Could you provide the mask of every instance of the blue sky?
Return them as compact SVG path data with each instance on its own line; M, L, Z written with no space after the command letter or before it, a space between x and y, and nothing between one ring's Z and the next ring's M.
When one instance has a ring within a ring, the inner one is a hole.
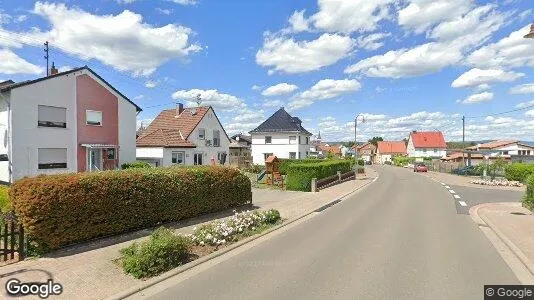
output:
M362 113L367 121L359 126L359 140L379 135L389 139L402 139L412 130L442 130L448 140L461 140L461 116L466 115L466 140L509 138L534 141L534 106L534 71L534 39L522 39L534 18L533 5L527 0L480 1L458 0L321 0L316 1L174 0L108 0L45 2L0 0L0 79L26 80L41 76L45 73L42 44L47 39L51 44L50 57L61 71L87 64L144 109L137 122L147 124L161 109L172 108L177 101L193 106L195 96L200 93L204 105L213 105L229 134L250 131L281 106L302 119L307 129L332 141L353 139L353 118ZM525 107L515 112L493 116L487 115Z

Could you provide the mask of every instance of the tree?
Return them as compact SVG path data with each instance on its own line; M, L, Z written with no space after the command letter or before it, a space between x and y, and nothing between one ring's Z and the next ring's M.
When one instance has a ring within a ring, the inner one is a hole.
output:
M376 147L377 147L377 146L378 141L383 141L383 138L381 137L373 137L373 138L368 140L368 142L372 144Z

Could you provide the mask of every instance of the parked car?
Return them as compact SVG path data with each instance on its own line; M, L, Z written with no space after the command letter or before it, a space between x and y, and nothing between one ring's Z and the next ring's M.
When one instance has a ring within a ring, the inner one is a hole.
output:
M461 175L473 175L475 172L475 167L471 166L466 166L466 167L455 169L451 172L454 174Z
M414 166L414 172L426 172L428 171L428 167L424 164L420 163Z

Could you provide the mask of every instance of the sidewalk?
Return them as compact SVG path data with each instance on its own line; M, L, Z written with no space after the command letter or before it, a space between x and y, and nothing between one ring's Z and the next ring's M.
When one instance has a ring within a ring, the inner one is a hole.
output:
M481 178L477 176L463 176L445 173L430 171L426 173L418 173L426 177L432 178L440 182L443 182L450 185L454 185L470 187L488 189L510 190L515 191L525 191L527 187L520 187L498 186L481 185L469 183L469 181Z
M133 242L145 239L153 231L149 229L114 237L102 239L54 252L45 257L23 261L18 263L0 267L0 284L3 290L2 295L5 296L5 283L10 278L16 278L24 282L45 282L49 279L53 279L55 283L60 283L63 287L63 294L53 299L103 299L140 284L143 282L125 274L111 261L119 256L119 250L129 245ZM367 178L349 181L323 190L317 193L309 193L264 189L253 189L253 208L263 210L274 208L279 210L282 217L288 221L296 219L352 192L370 183L377 175L376 171L367 168ZM228 217L232 212L228 211L166 225L181 233L191 233L193 228L199 224L217 219Z
M521 206L521 202L508 202L504 203L490 203L482 204L472 207L469 212L475 222L481 226L488 226L515 255L530 272L530 276L534 276L534 216L531 211Z

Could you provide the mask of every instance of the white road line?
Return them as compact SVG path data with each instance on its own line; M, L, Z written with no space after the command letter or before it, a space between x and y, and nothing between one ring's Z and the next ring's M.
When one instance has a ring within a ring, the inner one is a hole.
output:
M454 198L458 199L462 198L458 195L456 194L452 195L454 196Z
M445 184L445 188L450 189L450 186L446 185Z
M441 182L440 183L440 184L445 185L445 183Z
M460 205L465 207L466 206L467 206L466 202L462 201L458 201Z
M449 189L449 192L453 194L455 194L455 191L451 189Z

